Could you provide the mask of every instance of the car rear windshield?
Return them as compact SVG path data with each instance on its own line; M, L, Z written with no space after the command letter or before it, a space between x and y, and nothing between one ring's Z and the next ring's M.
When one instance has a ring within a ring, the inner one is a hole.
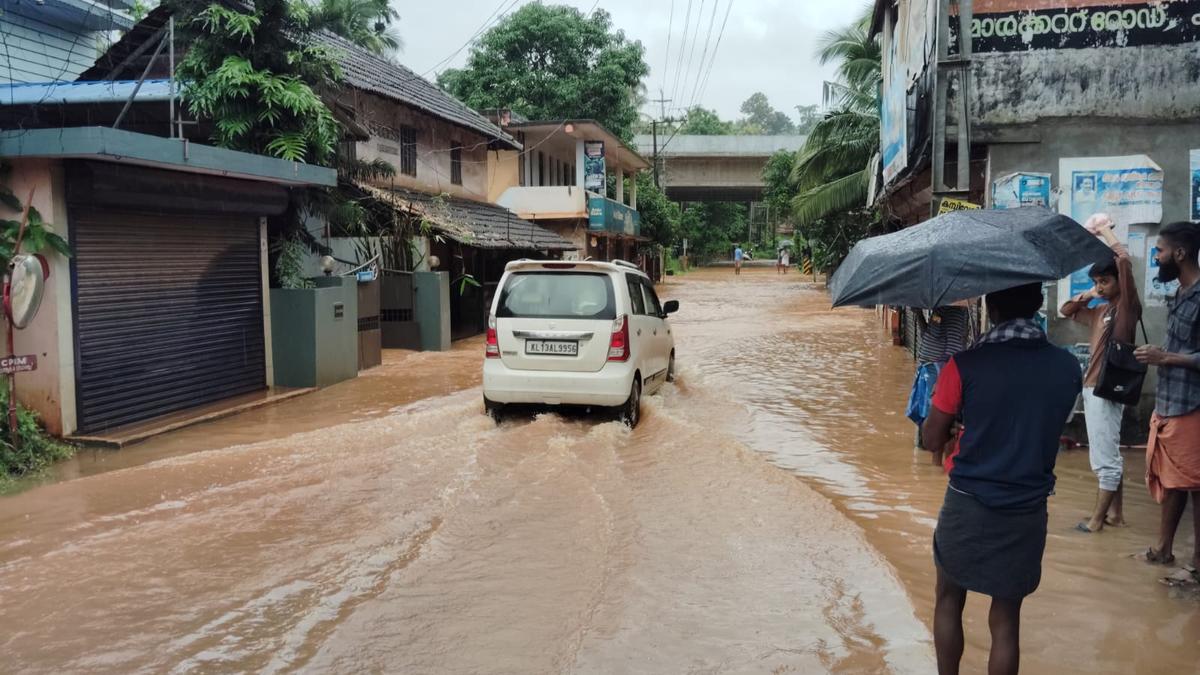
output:
M610 278L606 274L549 272L521 272L510 275L501 292L496 314L498 318L540 318L612 320L616 317L615 296Z

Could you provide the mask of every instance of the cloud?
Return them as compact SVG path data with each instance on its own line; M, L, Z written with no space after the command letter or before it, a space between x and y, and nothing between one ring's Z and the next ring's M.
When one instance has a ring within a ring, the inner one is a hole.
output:
M684 28L689 0L599 0L599 6L611 13L614 26L644 45L651 72L646 81L649 98L657 98L661 87L673 100L668 106L680 108L692 101L695 90L701 106L716 109L723 118L738 118L740 103L756 91L763 91L775 107L792 114L795 105L819 103L822 81L832 78L832 68L820 67L814 55L817 39L827 30L843 26L861 16L865 2L841 0L735 0L703 96L699 95L700 62L710 21L714 22L709 42L709 59L715 47L728 0L691 0L692 10L685 41ZM402 15L399 27L407 45L399 60L419 72L426 71L460 47L498 7L507 7L509 0L452 0L445 2L392 3ZM562 2L587 11L597 0L569 0ZM460 67L466 60L466 48L443 67ZM680 69L679 48L686 44ZM658 114L657 103L646 110ZM714 21L712 12L715 1L718 10ZM519 6L533 0L517 0Z

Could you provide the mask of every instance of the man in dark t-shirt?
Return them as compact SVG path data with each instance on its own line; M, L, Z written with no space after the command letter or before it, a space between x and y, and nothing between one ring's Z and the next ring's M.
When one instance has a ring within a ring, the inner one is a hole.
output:
M963 649L962 613L968 590L993 597L989 618L992 637L989 673L1016 673L1019 662L1019 619L1022 600L1039 586L1046 537L1047 499L1055 487L1054 470L1060 435L1082 386L1082 375L1075 357L1050 343L1034 318L1042 303L1041 284L1029 284L991 294L986 299L993 328L970 349L951 357L939 378L924 429L925 448L936 452L947 445L955 419L961 417L963 430L949 463L949 483L933 540L937 582L934 634L940 673L957 673Z

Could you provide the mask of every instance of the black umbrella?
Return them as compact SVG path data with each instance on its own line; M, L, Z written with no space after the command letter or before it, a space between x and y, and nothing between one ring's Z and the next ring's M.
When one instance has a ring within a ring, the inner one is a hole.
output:
M1074 220L1043 208L1022 208L1009 210L963 210L944 214L899 232L863 240L856 245L828 283L835 306L897 305L920 308L932 308L1023 284L1061 279L1112 254L1111 250Z

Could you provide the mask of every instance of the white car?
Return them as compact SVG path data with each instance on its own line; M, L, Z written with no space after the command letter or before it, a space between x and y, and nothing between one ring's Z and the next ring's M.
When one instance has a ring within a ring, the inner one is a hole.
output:
M521 261L507 264L489 314L483 374L483 392L486 411L498 420L506 404L599 406L618 410L623 422L633 428L640 421L640 399L674 378L675 343L667 316L678 310L678 302L661 303L649 278L630 262L558 261Z

